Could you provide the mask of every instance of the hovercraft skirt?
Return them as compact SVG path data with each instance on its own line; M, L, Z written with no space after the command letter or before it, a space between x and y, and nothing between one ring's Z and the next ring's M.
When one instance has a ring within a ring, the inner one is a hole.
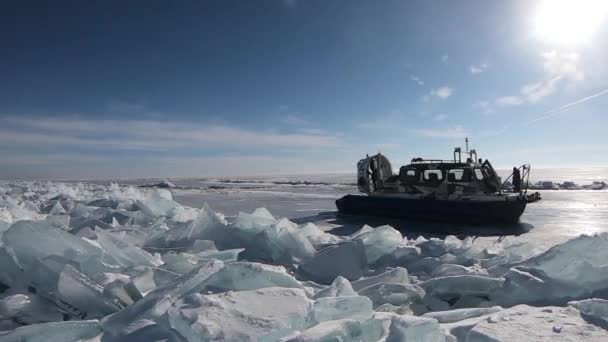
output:
M376 216L422 220L467 223L515 223L523 213L527 204L526 200L495 201L451 200L427 199L411 199L392 196L373 196L348 195L336 200L336 206L342 214Z

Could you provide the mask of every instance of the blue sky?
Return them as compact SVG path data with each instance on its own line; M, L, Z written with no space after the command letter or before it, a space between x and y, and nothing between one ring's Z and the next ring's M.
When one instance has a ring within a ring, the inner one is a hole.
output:
M608 8L601 0L515 1L342 1L334 0L184 1L25 1L0 4L0 178L68 178L212 176L353 171L356 161L368 153L383 152L397 166L416 156L449 158L453 148L468 136L481 155L501 168L526 162L543 167L608 166L608 113Z

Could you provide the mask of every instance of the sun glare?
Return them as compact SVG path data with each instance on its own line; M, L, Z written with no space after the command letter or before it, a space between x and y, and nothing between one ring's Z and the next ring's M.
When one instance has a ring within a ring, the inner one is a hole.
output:
M534 24L536 29L536 33L546 40L554 43L573 44L589 41L602 23L608 13L608 0L542 0L538 7L534 19Z

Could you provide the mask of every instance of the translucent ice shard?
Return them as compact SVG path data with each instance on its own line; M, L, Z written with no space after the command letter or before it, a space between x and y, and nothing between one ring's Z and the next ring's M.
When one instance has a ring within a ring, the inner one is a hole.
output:
M436 319L422 317L410 316L392 315L392 317L389 334L386 341L404 341L437 342L444 342L445 338L443 333Z
M390 254L401 245L403 241L403 237L401 233L390 226L385 225L359 235L355 238L362 241L365 248L366 257L368 262L372 264L385 255Z
M280 340L286 342L322 342L345 341L361 342L366 341L373 341L364 338L364 328L360 321L349 319L342 319L323 322L312 327L298 334L292 335Z
M155 189L146 194L145 198L137 202L137 204L143 212L147 215L155 217L162 216L168 217L170 218L176 216L181 209L181 205L172 200L172 196L170 191L165 189Z
M219 292L252 290L270 287L296 288L303 289L302 284L297 281L293 276L289 275L283 267L249 262L236 262L227 264L226 263L225 267L207 278L203 284L206 291Z
M314 296L315 299L327 297L352 296L356 296L357 294L352 287L350 282L346 279L340 276L337 276L331 285L317 292Z
M162 268L175 273L182 274L188 273L201 264L206 263L206 260L195 255L186 253L168 253L162 256L164 263L161 267Z
M173 303L191 293L199 292L201 283L211 275L223 267L223 263L219 261L211 260L200 266L190 272L176 279L165 286L152 291L139 301L112 315L104 317L101 322L104 329L114 335L118 335L123 329L133 322L143 319L157 319L165 313Z
M244 257L249 260L268 260L273 263L289 266L308 260L314 255L315 250L310 241L303 236L295 224L286 219L281 219L263 231L259 233L246 244L247 248L244 253Z
M0 300L0 320L4 323L8 321L13 322L17 322L21 325L25 325L59 321L63 321L63 315L54 304L37 295L31 294L15 294ZM17 327L17 323L14 323L13 329ZM2 324L3 328L7 328L6 324Z
M220 241L228 239L226 229L226 221L205 204L200 210L194 220L180 224L168 230L157 230L155 234L150 237L145 246L156 247L177 247L190 246L197 240L206 240Z
M101 330L98 321L93 320L87 321L71 321L43 323L21 327L11 331L4 332L0 332L0 341L7 342L46 342L50 341L57 342L66 342L85 341L93 338L101 334Z
M97 284L75 269L70 265L66 265L59 277L56 294L59 299L67 303L71 306L76 308L83 313L82 317L97 318L103 317L118 311L122 308L109 298L104 296L103 287Z
M157 288L166 286L181 276L179 274L158 268L138 266L121 270L122 273L129 276L140 293L144 295Z
M314 224L312 223L307 223L299 228L301 234L310 241L313 247L317 248L323 245L331 244L335 244L341 242L342 238L332 234L326 233Z
M95 232L97 236L97 241L103 248L108 257L114 260L117 265L125 267L126 266L157 266L161 264L156 258L147 252L120 239L102 229L96 229Z
M397 283L379 283L363 289L359 291L359 295L369 297L372 301L375 308L387 303L397 306L404 306L419 302L425 294L423 289L416 285Z
M589 236L583 235L551 248L545 252L522 261L516 263L517 267L512 267L504 276L507 280L504 288L494 294L493 298L498 304L509 306L523 303L541 305L564 305L567 301L588 298L592 297L594 293L601 293L608 290L608 267L605 261L608 257L608 233L603 233L597 235Z
M12 225L10 229L3 234L2 239L4 245L10 247L21 266L26 269L30 268L36 260L52 255L56 255L75 262L83 261L92 255L102 255L102 249L86 242L82 239L73 235L53 227L42 221L21 221ZM32 241L39 241L42 243L32 244Z
M356 240L336 245L334 245L317 252L313 258L300 266L299 272L308 277L314 281L325 284L329 284L338 276L342 276L350 281L358 279L363 275L363 271L367 265L367 261L363 244L360 240Z
M487 297L494 292L501 288L504 283L504 279L500 278L493 278L471 275L464 275L460 276L455 276L436 278L428 280L418 284L426 291L427 296L432 296L439 299L448 298L455 298L466 295Z
M220 260L226 262L235 262L239 259L239 254L245 250L244 248L238 248L234 249L230 249L221 251L207 251L196 253L195 255L200 258L205 259L215 259Z
M313 307L310 318L314 324L326 321L336 320L349 318L354 319L359 321L368 319L373 315L372 302L368 297L360 296L347 296L345 297L332 297L320 298L315 301Z
M130 324L116 336L103 335L101 339L102 342L184 342L184 338L180 336L177 332L164 324L160 324L151 320L143 319L134 322ZM92 342L98 342L96 341L89 341Z
M258 208L251 214L239 212L235 220L234 225L240 229L248 231L254 234L260 233L268 228L275 223L276 219L264 208Z
M359 291L370 286L381 283L399 283L408 284L410 283L408 275L407 269L401 267L397 267L397 268L375 276L367 278L362 279L352 282L352 286L355 291Z

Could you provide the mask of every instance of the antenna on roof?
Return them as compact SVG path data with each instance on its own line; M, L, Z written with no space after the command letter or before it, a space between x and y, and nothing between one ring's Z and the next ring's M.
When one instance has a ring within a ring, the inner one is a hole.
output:
M466 152L468 155L469 151L468 142L469 142L468 137L465 138L466 148Z

